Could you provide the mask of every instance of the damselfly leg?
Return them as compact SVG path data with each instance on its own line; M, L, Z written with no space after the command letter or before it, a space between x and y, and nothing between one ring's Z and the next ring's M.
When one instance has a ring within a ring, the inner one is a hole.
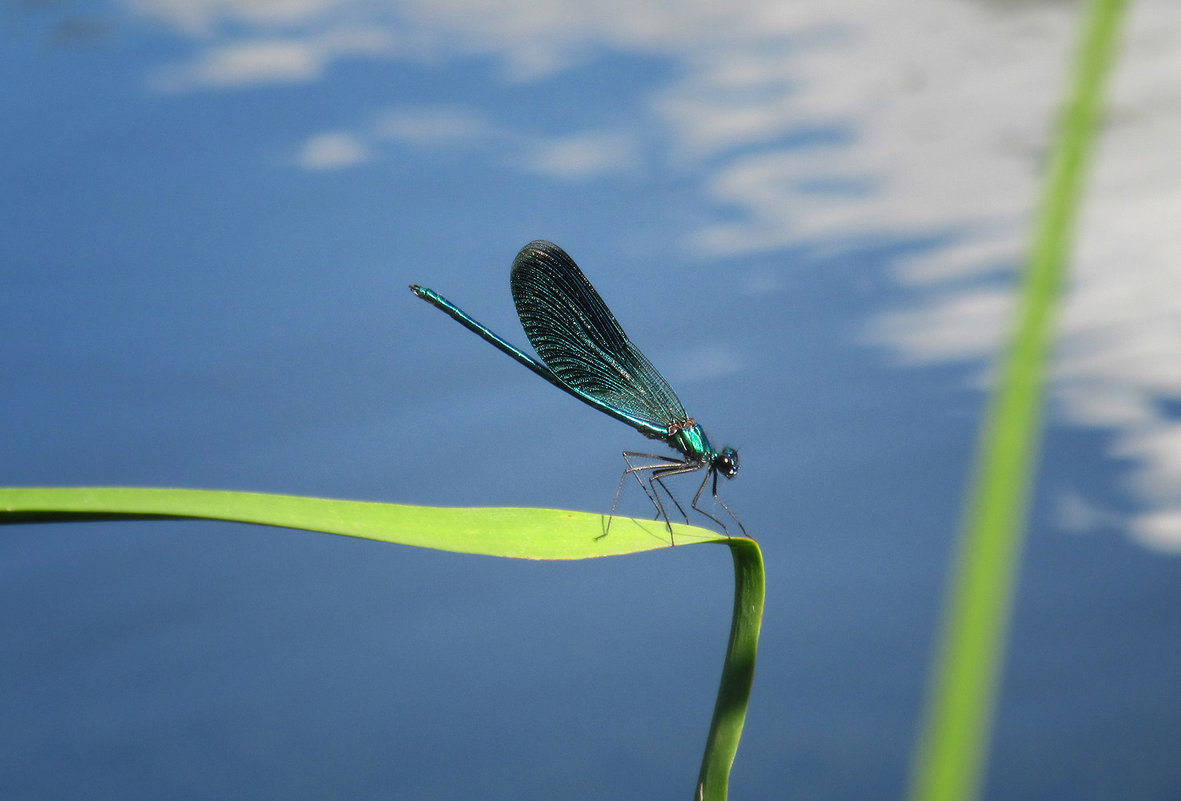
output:
M718 525L729 538L730 532L725 522L699 506L699 501L707 483L713 478L712 497L734 521L745 536L745 528L717 493L717 471L709 462L688 460L662 455L624 451L623 455L627 466L620 479L605 531L595 539L601 539L607 535L625 482L629 474L633 476L656 510L656 519L663 519L672 541L671 521L659 494L662 489L686 523L690 522L687 513L666 484L665 479L674 476L694 473L704 468L707 474L695 494L691 507ZM634 464L631 459L654 459L654 464ZM649 473L646 482L640 475L645 472Z

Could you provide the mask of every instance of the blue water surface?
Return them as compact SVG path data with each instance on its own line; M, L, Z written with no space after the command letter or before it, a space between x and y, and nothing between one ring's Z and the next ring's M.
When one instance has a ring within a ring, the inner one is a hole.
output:
M371 106L447 101L549 136L619 116L673 69L660 55L603 57L543 81L505 82L478 55L436 63L344 62L318 83L170 93L150 88L151 66L188 57L180 38L124 20L116 7L97 41L52 45L53 11L21 11L1 55L0 270L5 290L0 485L174 485L414 503L609 509L625 450L652 447L633 431L559 393L410 295L411 281L434 287L511 340L524 344L507 289L508 267L521 244L543 236L565 246L715 442L740 448L743 473L721 488L768 561L767 611L752 704L731 786L732 798L901 798L907 781L946 581L985 398L977 362L907 367L863 337L866 322L908 292L890 278L897 261L922 249L937 253L955 233L889 236L709 257L684 246L704 217L735 214L700 202L692 169L637 167L594 180L564 180L518 168L508 145L414 153L393 148L351 169L312 171L295 167L294 143ZM0 791L2 799L688 798L694 786L727 636L733 590L728 552L712 545L570 564L530 563L419 550L295 531L203 522L147 521L6 526L0 544ZM987 798L1167 799L1181 787L1181 697L1176 688L1181 562L1135 544L1114 523L1071 534L1055 512L1062 490L1080 491L1113 507L1128 503L1102 433L1051 421L1045 439L986 786ZM842 137L794 133L784 147L841 147ZM633 487L624 511L650 514Z

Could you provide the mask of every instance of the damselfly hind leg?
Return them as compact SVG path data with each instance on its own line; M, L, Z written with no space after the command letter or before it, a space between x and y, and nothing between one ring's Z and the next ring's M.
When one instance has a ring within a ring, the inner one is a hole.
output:
M707 473L693 497L691 508L716 524L729 537L733 535L723 519L702 508L699 503L706 486L712 479L711 494L714 501L738 527L743 536L748 536L743 524L718 494L717 487L719 470L706 461L692 461L668 456L636 452L622 452L627 467L621 476L604 532L595 539L603 539L608 533L628 474L634 476L656 511L656 519L663 519L670 536L670 544L674 544L671 521L661 497L661 488L687 524L690 520L685 510L665 483L665 479L679 475L693 473L705 468ZM653 459L655 464L633 464L633 459ZM648 472L647 482L639 474Z
M633 475L656 511L656 519L664 519L670 535L670 544L672 536L671 523L654 482L658 482L683 518L688 522L687 513L665 485L659 479L671 470L675 473L683 472L683 468L692 464L683 460L663 455L626 451L622 454L627 467L621 476L604 532L594 539L598 540L607 536L625 483L629 475ZM632 463L631 458L642 458L656 460L657 464L645 464L637 465ZM653 471L646 483L640 476L640 472Z
M712 479L711 494L714 501L738 527L743 537L748 536L743 524L717 493L719 469L706 461L693 461L660 455L635 452L623 452L627 466L620 479L605 530L597 539L601 539L607 535L625 482L629 474L634 476L656 511L656 519L663 519L670 536L670 544L674 544L671 520L661 499L660 488L664 491L684 520L689 523L687 513L666 484L665 479L679 475L693 473L705 468L707 473L693 497L691 508L713 522L729 537L733 536L729 527L722 518L701 507L699 502L706 486ZM632 458L642 458L656 460L655 464L633 464ZM640 477L640 472L648 472L648 478L646 482Z

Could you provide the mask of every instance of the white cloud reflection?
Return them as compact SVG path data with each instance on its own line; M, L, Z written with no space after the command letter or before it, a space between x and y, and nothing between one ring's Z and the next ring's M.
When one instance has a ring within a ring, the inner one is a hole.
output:
M358 4L350 0L123 0L127 6L142 15L190 34L207 36L223 26L234 25L267 28L288 25L301 25L343 14Z
M309 138L300 149L295 162L308 170L331 170L354 166L370 160L373 156L366 144L349 132L325 132Z
M216 44L205 49L189 61L170 64L159 68L150 79L151 88L163 92L181 92L199 89L237 88L264 84L303 83L319 79L329 64L346 57L370 56L387 53L392 49L392 38L380 29L366 28L342 28L311 36L258 37Z
M630 171L639 163L634 144L634 138L624 133L608 131L604 132L591 132L546 140L537 140L526 148L524 166L532 171L566 180L583 180L598 177L606 174Z
M372 135L377 138L390 140L420 148L441 148L454 149L499 138L505 134L478 113L463 108L444 106L424 106L390 109L380 114L372 129Z
M416 0L390 5L360 0L128 0L134 9L194 35L195 58L162 71L156 84L174 90L318 79L337 58L376 56L423 60L491 56L510 80L532 80L592 59L603 50L662 55L678 68L627 116L634 128L586 130L547 140L498 126L462 109L394 109L365 130L326 132L305 147L305 167L348 166L384 141L469 147L507 144L513 164L571 181L642 167L700 172L699 194L728 214L698 230L688 248L707 257L899 235L946 236L949 245L899 262L896 279L914 292L910 306L886 311L863 332L873 341L914 364L990 359L1007 324L1011 301L995 279L1021 259L1054 107L1061 95L1081 10L1076 4L836 0L824 4L758 0L736 6L709 0L585 3L573 0ZM1157 509L1126 521L1131 532L1152 547L1181 549L1181 421L1163 407L1181 400L1181 161L1175 154L1181 133L1181 25L1174 0L1142 0L1131 7L1121 62L1112 86L1110 119L1089 186L1061 326L1052 394L1061 420L1110 432L1114 457L1135 460L1129 485ZM666 164L643 165L640 153L668 153ZM253 26L258 39L234 38Z

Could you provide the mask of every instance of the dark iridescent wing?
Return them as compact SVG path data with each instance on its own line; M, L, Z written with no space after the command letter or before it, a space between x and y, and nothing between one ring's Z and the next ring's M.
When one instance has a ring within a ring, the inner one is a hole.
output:
M683 406L668 383L626 335L606 305L575 263L559 246L539 239L524 247L514 261L511 274L511 289L517 310L528 339L543 362L570 388L659 428L682 422L687 417Z

